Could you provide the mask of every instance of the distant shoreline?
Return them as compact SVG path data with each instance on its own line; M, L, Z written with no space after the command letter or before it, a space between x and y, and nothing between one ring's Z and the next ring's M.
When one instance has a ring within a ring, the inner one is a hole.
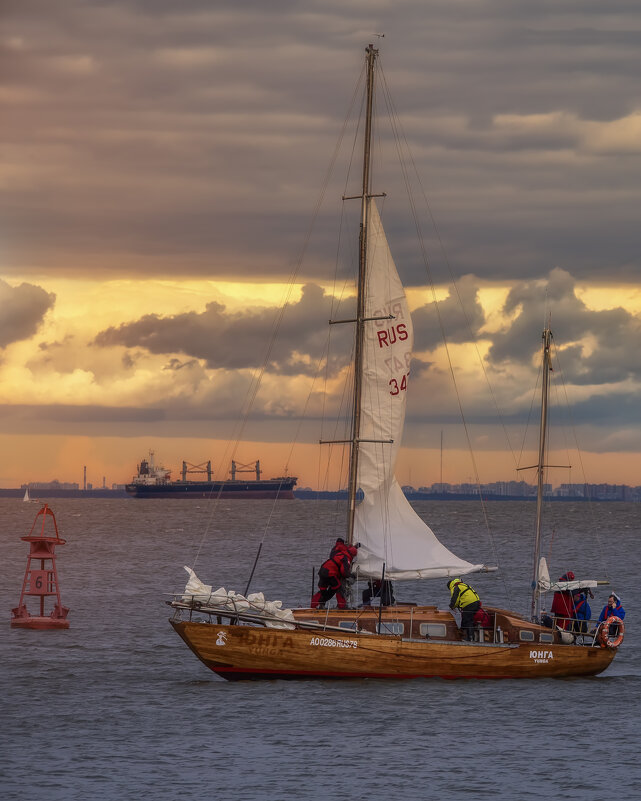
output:
M38 498L31 498L31 501L53 499L121 499L130 497L124 489L44 489L29 489ZM437 493L407 492L406 497L411 501L479 501L479 493ZM347 500L347 491L318 491L301 489L294 491L294 500ZM579 496L546 496L544 500L554 502L601 502L610 503L615 502L634 503L639 501L616 498L594 498ZM483 501L535 501L537 497L530 495L501 495L488 493L481 496ZM25 488L0 488L0 498L11 498L20 499L24 497ZM139 503L148 499L135 499L130 499ZM238 500L252 501L252 498L238 498ZM181 500L190 500L190 498L181 498Z

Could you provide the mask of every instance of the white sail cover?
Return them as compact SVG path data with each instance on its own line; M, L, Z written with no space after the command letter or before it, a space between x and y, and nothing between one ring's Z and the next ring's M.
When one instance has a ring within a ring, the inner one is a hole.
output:
M394 318L367 322L365 326L358 483L365 497L356 509L354 539L361 544L355 564L362 576L380 577L384 563L386 577L394 580L456 576L487 569L484 565L474 565L457 557L439 542L432 530L418 517L404 495L394 475L403 429L413 341L413 328L406 297L392 257L375 203L370 201L367 241L368 268L364 317L369 318L390 315Z
M202 582L191 568L184 566L189 576L183 595L182 600L189 603L196 601L206 606L209 610L214 609L224 613L237 612L265 618L265 626L269 628L293 629L295 620L291 609L282 609L282 601L266 601L262 593L253 593L246 597L238 593L220 588L214 591L211 585L207 585Z
M541 557L539 563L538 578L537 582L538 590L541 593L552 591L571 591L589 588L595 588L600 583L596 580L551 581L546 559Z

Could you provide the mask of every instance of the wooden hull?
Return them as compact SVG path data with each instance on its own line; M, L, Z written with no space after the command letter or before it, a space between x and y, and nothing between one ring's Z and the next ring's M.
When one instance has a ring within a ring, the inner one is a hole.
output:
M252 679L384 678L390 679L429 678L543 678L597 675L606 669L614 657L615 650L579 645L524 643L504 644L402 640L398 637L374 634L331 632L298 629L288 630L249 626L170 620L171 624L189 647L207 667L227 680Z

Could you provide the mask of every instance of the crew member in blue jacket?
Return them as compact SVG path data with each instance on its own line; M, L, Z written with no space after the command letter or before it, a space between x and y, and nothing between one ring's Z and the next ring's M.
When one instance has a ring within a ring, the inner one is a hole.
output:
M574 623L573 628L575 633L585 633L588 629L588 622L591 618L591 609L587 599L587 593L582 590L575 592L573 597L574 607Z
M622 621L625 617L625 611L621 604L621 598L615 593L613 592L609 595L607 604L603 608L600 614L598 621L600 623L609 618L614 616L619 617ZM613 626L612 628L617 628Z

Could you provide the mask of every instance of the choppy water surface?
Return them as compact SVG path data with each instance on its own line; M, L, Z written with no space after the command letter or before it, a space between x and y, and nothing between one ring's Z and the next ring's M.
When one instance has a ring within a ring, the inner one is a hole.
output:
M51 501L67 545L57 550L63 602L72 609L67 632L30 632L10 629L10 610L18 601L29 546L18 538L27 534L39 506L6 499L0 503L2 563L0 646L1 667L0 796L4 801L115 799L299 799L423 798L428 799L636 799L641 797L638 708L641 697L641 644L638 621L641 519L640 504L552 504L553 521L544 548L555 574L571 569L579 576L608 577L623 599L628 614L626 640L613 664L604 675L590 679L526 681L351 681L226 683L207 670L170 629L165 595L185 586L184 564L194 566L203 581L243 592L264 530L265 512L273 514L251 588L291 605L308 604L313 575L344 520L330 502L242 502L214 505L190 501L83 500ZM495 503L488 506L494 541L488 540L477 505L470 503L421 503L416 506L448 546L470 561L500 562L500 573L473 578L485 602L527 611L534 503ZM397 598L447 604L445 581L397 587ZM603 588L591 606L597 614L608 593Z

